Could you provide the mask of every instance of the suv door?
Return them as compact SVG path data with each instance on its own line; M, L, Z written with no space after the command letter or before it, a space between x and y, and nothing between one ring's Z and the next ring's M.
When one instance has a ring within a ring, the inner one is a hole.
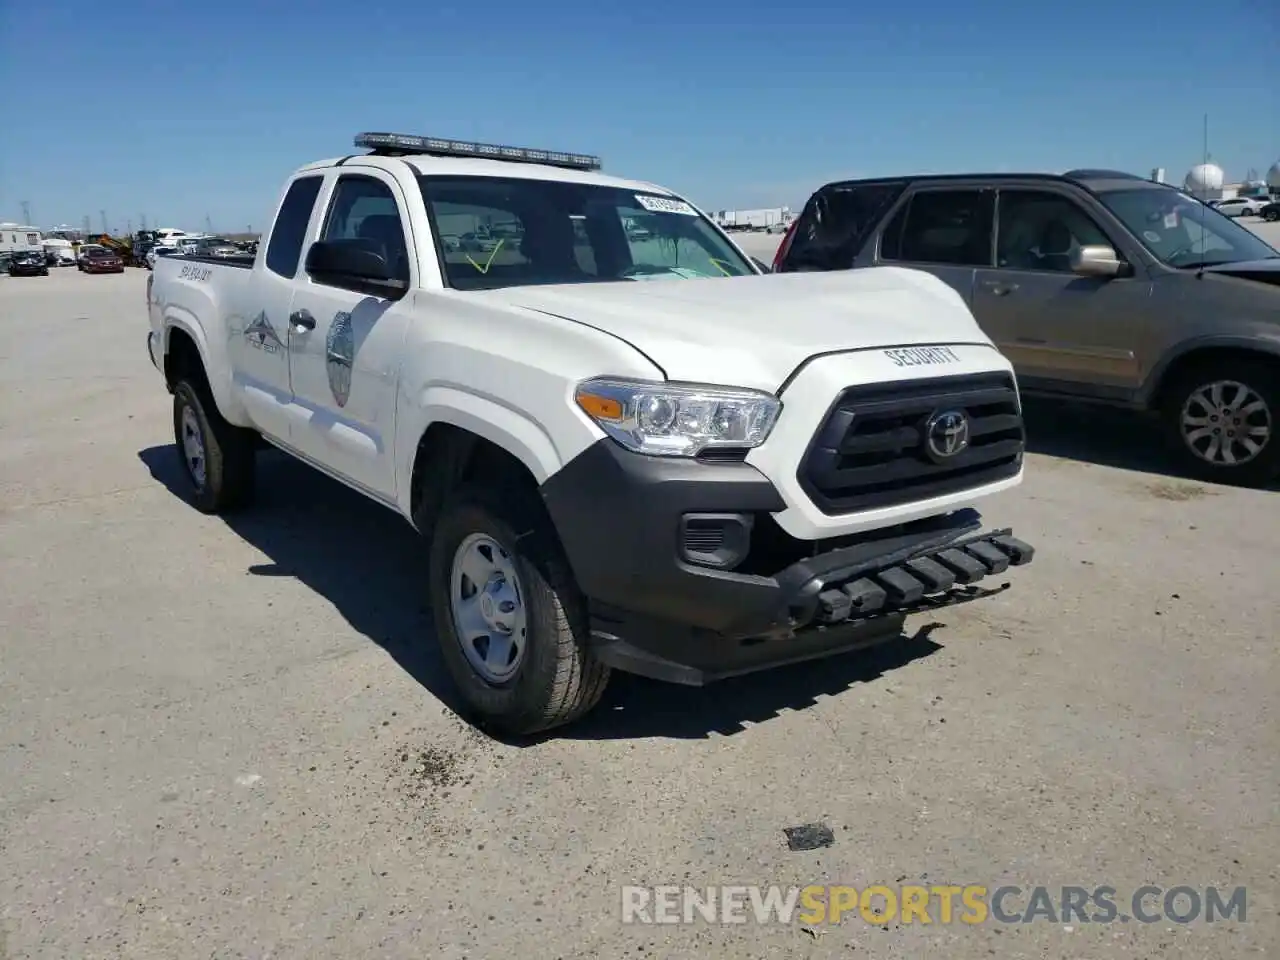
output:
M414 299L411 291L403 300L383 299L357 289L323 283L305 274L305 270L295 288L289 315L290 375L294 406L301 419L295 422L293 440L299 452L384 501L395 500L394 423L401 351ZM340 167L317 240L356 239L383 254L398 278L417 286L417 267L409 253L405 200L395 180L381 171L346 172Z
M929 272L953 287L968 303L972 302L975 270L991 265L995 200L995 190L985 186L947 186L924 184L913 189L890 218L881 232L870 259L874 264L908 267Z
M1000 187L997 197L996 265L977 270L972 309L980 325L1012 363L1025 386L1052 392L1124 399L1142 384L1142 363L1135 345L1143 341L1142 328L1150 322L1150 283L1118 231L1109 231L1066 190L1035 186ZM1079 276L1071 270L1071 251L1086 245L1109 245L1124 263L1122 275L1113 277Z

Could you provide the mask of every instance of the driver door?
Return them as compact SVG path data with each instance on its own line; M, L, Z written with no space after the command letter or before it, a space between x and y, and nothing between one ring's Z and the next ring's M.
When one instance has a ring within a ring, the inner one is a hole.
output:
M394 501L396 495L393 445L396 405L402 347L412 312L417 267L409 253L405 204L395 180L378 171L340 174L335 182L317 240L360 239L384 256L395 273L411 285L404 299L390 301L302 274L290 306L288 344L291 389L296 412L292 441L299 452L383 501Z

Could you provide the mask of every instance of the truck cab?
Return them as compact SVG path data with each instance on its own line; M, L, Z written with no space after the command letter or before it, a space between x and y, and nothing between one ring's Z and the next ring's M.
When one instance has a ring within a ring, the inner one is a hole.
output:
M480 723L522 734L569 722L595 705L613 668L694 685L889 639L911 612L973 597L979 580L1030 560L1033 550L1006 530L982 530L974 503L1021 482L1024 440L1016 380L959 297L945 283L912 271L768 276L691 202L655 184L606 176L592 156L393 134L362 134L355 142L369 152L308 164L285 182L270 229L253 261L195 256L157 260L148 284L149 351L174 399L175 445L199 508L213 513L246 507L254 489L254 454L262 439L404 516L424 537L437 641L464 700Z

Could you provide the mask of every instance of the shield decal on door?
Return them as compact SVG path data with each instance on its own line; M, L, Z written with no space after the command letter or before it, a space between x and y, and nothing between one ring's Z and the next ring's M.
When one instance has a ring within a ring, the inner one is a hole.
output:
M326 348L326 365L329 384L335 401L339 407L344 407L348 400L351 387L351 375L354 353L354 338L350 313L340 312L333 317L327 337Z

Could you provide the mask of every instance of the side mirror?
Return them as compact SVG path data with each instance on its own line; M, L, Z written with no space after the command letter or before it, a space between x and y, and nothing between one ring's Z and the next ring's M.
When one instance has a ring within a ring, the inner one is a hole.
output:
M408 290L408 283L393 276L386 259L360 241L318 241L312 244L306 257L305 270L314 279L320 282L351 288L389 299L396 299Z
M1124 272L1126 264L1118 258L1115 250L1109 246L1101 245L1088 245L1076 249L1071 253L1070 263L1071 271L1081 276L1094 277L1116 277Z
M763 273L772 273L772 268L757 257L751 257L750 259L757 268Z

